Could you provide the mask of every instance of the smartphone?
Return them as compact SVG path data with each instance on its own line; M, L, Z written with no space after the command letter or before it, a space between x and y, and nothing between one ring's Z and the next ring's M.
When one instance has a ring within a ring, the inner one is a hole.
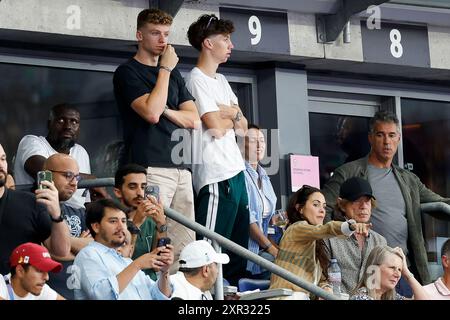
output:
M145 187L144 194L144 198L147 199L148 199L149 196L154 196L159 203L159 186L155 185L148 185Z
M165 247L166 245L171 243L171 239L167 237L165 237L158 239L157 246L158 247ZM158 252L158 255L160 255L160 252Z
M158 247L166 246L167 245L171 243L171 239L167 237L163 237L163 238L158 239L157 246Z
M38 171L37 176L37 185L38 189L44 189L48 188L47 186L43 186L42 183L42 181L47 181L52 182L52 172L47 170L43 171Z

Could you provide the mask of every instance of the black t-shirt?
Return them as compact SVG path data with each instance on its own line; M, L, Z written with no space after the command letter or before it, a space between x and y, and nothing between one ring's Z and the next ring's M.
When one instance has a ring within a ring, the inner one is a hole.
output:
M115 97L121 114L123 119L125 148L128 155L127 162L131 162L139 164L145 167L149 166L160 167L176 167L181 168L186 166L182 164L174 164L171 159L171 154L173 147L179 143L179 141L171 141L171 136L173 131L180 128L162 115L157 124L152 124L146 121L137 114L131 107L131 103L137 98L152 91L156 83L159 71L159 67L148 66L140 63L134 59L131 59L118 67L114 74L113 80ZM170 77L167 104L170 109L179 110L179 105L189 100L195 100L186 88L185 83L179 71L175 68L171 73Z
M28 242L40 244L50 236L52 224L47 208L43 205L37 203L34 194L15 190L9 190L5 188L5 192L2 198L2 203L0 210L3 209L0 226L0 274L7 274L10 272L9 259L13 249L19 245Z
M73 261L58 261L63 265L63 269L57 273L49 273L49 280L46 282L49 286L65 298L69 300L74 300L74 287L76 284L76 280L73 268ZM85 218L85 208L73 208L62 202L61 207L61 212L69 228L70 236L73 237L79 237L83 231L87 230Z

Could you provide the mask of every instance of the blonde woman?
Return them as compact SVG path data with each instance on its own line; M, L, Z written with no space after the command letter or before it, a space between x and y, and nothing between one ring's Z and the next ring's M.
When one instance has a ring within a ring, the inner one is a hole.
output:
M428 300L429 298L426 292L418 281L415 279L413 274L408 269L405 256L401 248L392 248L388 246L376 246L371 252L368 258L366 266L361 280L357 286L350 300L405 300L406 298L395 291L396 286L401 277L404 277L412 288L415 300Z

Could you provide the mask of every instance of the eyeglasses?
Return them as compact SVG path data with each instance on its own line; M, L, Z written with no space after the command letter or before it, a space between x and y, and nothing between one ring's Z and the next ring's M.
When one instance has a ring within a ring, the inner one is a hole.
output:
M68 182L72 182L74 178L77 181L75 182L79 182L82 178L80 174L76 174L70 171L65 171L49 170L52 172L60 173Z
M210 26L212 21L214 20L218 20L218 18L216 16L212 15L211 16L205 28L205 31L208 30L209 26Z

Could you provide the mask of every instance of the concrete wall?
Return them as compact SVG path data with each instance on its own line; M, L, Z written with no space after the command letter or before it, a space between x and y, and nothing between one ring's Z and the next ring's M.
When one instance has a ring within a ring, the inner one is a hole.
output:
M310 154L309 129L307 85L307 79L306 72L301 70L294 70L275 67L258 71L258 97L259 123L262 128L279 130L271 132L277 136L271 137L272 145L272 154L274 153L273 144L277 144L279 155L279 166L277 174L272 176L271 180L278 197L278 207L285 207L289 195L288 184L289 178L287 170L287 156L289 153L306 154Z
M0 5L0 29L49 33L50 34L78 36L92 38L127 40L131 41L135 40L136 16L142 9L148 7L148 0L19 0L1 0ZM361 31L358 16L351 20L351 43L343 43L341 34L332 44L318 44L316 38L315 15L297 12L288 12L289 37L291 50L291 56L314 59L320 58L360 62L363 61ZM176 45L189 46L186 35L189 25L204 13L212 13L219 14L219 4L213 4L185 2L175 18L171 33L170 42ZM448 54L450 47L450 27L428 26L431 58L431 67L439 69L450 69L450 58Z
M43 32L70 35L100 38L130 40L135 39L136 21L136 16L144 7L148 5L148 1L144 0L132 0L128 1L114 0L60 0L56 1L50 0L4 0L0 2L0 28L15 30Z

